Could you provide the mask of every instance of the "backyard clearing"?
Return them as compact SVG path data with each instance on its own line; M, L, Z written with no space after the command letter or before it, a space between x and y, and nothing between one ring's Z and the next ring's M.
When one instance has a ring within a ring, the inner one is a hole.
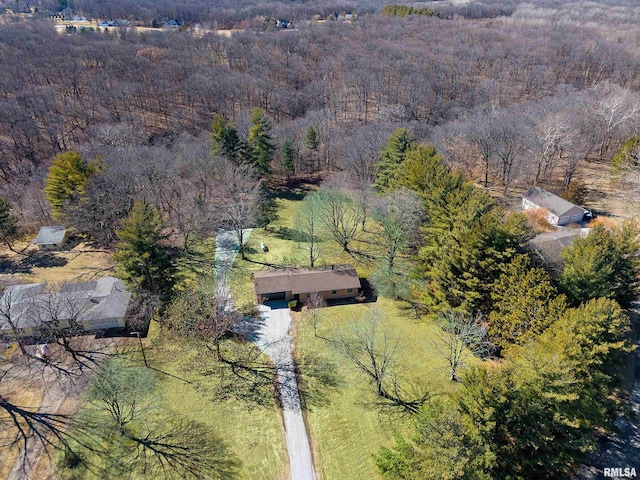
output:
M113 272L114 263L108 251L94 249L84 243L81 243L69 250L53 251L40 251L31 246L19 254L7 249L0 251L0 282L6 284L37 283L42 282L57 283L87 281ZM15 244L14 249L19 252L23 250L26 244Z

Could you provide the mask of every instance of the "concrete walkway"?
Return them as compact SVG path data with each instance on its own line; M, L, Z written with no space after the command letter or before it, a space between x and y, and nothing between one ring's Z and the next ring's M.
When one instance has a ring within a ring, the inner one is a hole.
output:
M291 318L287 303L283 301L260 306L261 318L249 320L242 327L243 334L274 361L278 379L278 388L282 406L285 435L290 467L290 480L317 480L314 467L310 444L301 408L299 392L296 378L289 330L291 326ZM218 232L214 271L217 276L219 293L229 301L229 308L233 308L227 282L227 275L233 264L239 248L236 235L231 231ZM250 230L245 232L245 239L249 236Z

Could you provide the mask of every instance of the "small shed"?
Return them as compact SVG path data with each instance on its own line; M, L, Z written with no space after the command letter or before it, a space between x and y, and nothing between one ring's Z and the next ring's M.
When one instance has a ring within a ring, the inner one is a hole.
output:
M267 270L254 273L254 291L259 300L269 301L278 300L296 300L303 304L309 295L316 293L326 299L337 299L354 298L361 294L362 289L359 278L354 267L350 265L335 265L321 269L299 268L291 268L276 270Z
M563 226L572 223L580 223L588 212L588 210L578 206L561 197L539 187L535 187L524 193L522 201L522 210L542 209L547 211L547 220L551 225L558 226Z
M60 249L65 243L67 241L69 232L67 228L62 226L43 226L40 230L33 242L36 245L42 250L51 250Z

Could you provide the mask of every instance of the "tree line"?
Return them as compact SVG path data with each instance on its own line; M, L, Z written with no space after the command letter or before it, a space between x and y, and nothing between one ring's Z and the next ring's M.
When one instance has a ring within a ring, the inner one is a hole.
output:
M639 226L630 220L613 230L598 226L563 251L564 270L556 277L535 264L524 247L532 232L521 213L508 214L479 188L465 181L461 174L449 168L433 148L416 144L407 131L397 130L390 138L377 166L376 187L383 193L406 187L420 195L425 211L411 289L424 308L439 321L443 329L441 352L448 361L452 378L463 385L451 395L428 397L416 415L415 431L409 439L399 437L392 448L383 448L375 460L385 478L557 478L573 474L586 455L594 449L599 431L612 431L615 419L623 411L623 402L612 393L620 383L615 368L633 348L629 340L630 320L625 310L639 296ZM484 358L498 358L463 370L462 350L468 349Z
M319 167L352 170L370 179L378 148L399 125L409 127L419 139L433 142L455 168L473 171L479 181L503 184L506 193L514 185L554 181L559 175L568 186L584 156L610 158L621 143L635 134L637 69L623 38L620 43L611 41L607 23L561 27L551 19L529 23L535 11L496 26L484 20L362 16L355 25L332 22L306 28L289 35L247 33L233 38L162 33L143 35L124 30L101 35L67 36L56 34L51 25L34 21L1 26L0 39L7 68L16 74L0 79L0 97L5 114L0 121L0 171L2 195L31 226L47 220L49 212L41 192L43 168L59 153L88 146L170 147L185 131L197 136L208 129L217 114L247 131L254 108L261 108L272 123L278 169L284 161L289 172L311 171L313 164L298 152L306 153L309 126L316 132L314 159Z

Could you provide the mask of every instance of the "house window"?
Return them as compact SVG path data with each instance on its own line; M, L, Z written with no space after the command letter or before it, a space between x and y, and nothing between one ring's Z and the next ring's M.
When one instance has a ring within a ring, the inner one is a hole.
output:
M334 290L333 289L332 294L337 294L337 292L338 291Z
M348 293L350 293L354 290L350 288L346 291L348 291Z

